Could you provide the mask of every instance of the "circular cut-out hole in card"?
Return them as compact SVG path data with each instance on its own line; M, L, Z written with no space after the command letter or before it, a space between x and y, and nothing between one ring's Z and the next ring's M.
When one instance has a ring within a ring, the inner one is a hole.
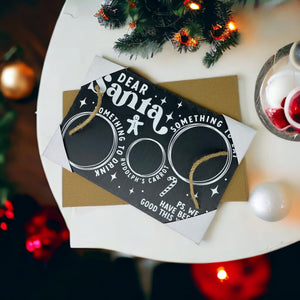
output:
M226 151L228 152L227 156L222 156L211 159L198 166L194 174L194 178L193 183L196 185L208 185L219 180L221 178L226 174L231 164L232 156L231 146L228 140L224 134L212 126L204 124L191 124L182 128L171 138L168 149L168 159L173 170L180 179L188 183L189 181L189 173L194 162L207 155L221 151Z
M83 170L93 170L103 166L111 160L116 151L118 142L116 130L110 120L100 114L96 114L93 120L81 130L71 136L69 136L68 132L86 119L90 114L90 112L83 112L76 115L67 121L62 129L62 132L66 149L71 166Z
M150 177L154 176L161 171L164 166L166 158L165 150L160 143L153 139L149 138L140 138L133 142L128 148L126 155L126 161L132 172L138 176L143 177Z

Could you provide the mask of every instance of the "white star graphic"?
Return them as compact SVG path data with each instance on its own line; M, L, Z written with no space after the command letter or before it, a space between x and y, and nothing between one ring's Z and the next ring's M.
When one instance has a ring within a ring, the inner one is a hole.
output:
M162 99L161 100L161 105L165 104L166 102L166 97Z
M216 188L211 189L212 193L211 197L212 197L216 194L219 194L218 190L218 186L214 187Z
M178 108L182 107L182 101L179 103L177 103L178 107L177 109L180 109Z
M86 98L82 99L84 100L80 100L80 104L81 102L80 107L80 108L84 105L86 105Z
M168 121L173 119L172 114L174 113L172 112L168 115L166 115L167 119L166 122L168 122Z
M118 172L113 173L115 174L111 174L111 181L115 180L116 179L117 179L116 173Z
M198 192L194 195L197 200L198 198Z
M134 189L132 187L129 191L130 194L134 193Z

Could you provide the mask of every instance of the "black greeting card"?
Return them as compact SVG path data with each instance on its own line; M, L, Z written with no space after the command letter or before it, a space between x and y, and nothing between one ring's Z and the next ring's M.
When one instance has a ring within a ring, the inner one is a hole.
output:
M205 108L195 104L152 83L129 69L117 68L111 72L107 72L104 76L98 77L82 86L71 108L60 126L60 131L69 165L71 170L129 203L154 218L195 241L199 242L212 219L224 192L235 170L242 159L254 135L253 130L226 116L217 114ZM101 106L90 123L73 135L68 135L71 130L90 116L98 101L96 86L100 86L101 92L104 92ZM194 197L201 208L197 209L191 195L189 175L194 162L206 156L221 152L227 154L209 159L198 166L194 173L192 182L194 190Z

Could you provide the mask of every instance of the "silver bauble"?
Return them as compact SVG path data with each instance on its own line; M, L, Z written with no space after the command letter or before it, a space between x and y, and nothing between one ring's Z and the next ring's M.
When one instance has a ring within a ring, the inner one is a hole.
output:
M249 198L249 204L256 216L257 216L264 220L269 221L276 221L280 220L285 217L288 213L290 209L291 205L291 201L287 197L283 187L280 183L272 182L266 182L260 184L254 188Z

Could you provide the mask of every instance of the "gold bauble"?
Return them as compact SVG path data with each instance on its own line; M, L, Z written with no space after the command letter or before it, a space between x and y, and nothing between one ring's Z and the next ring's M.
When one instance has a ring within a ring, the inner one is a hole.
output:
M35 83L35 73L33 69L23 62L20 61L16 62L10 63L4 66L0 74L0 90L4 96L9 99L17 100L28 97L32 93Z

